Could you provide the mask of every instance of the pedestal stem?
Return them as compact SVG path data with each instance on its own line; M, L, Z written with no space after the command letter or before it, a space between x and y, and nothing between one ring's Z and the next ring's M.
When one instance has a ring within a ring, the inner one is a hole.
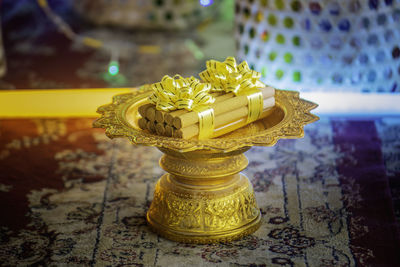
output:
M165 154L160 161L160 166L169 173L162 176L156 185L153 201L147 214L148 221L154 230L167 238L181 242L196 243L207 243L227 241L239 238L253 232L259 227L260 217L260 212L255 200L253 189L247 177L240 173L248 164L247 158L242 154L247 148L229 153L217 153L210 151L201 151L182 153L161 149Z

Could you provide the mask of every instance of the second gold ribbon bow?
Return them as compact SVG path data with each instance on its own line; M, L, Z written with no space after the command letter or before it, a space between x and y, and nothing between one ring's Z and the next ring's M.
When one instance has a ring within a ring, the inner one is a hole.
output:
M247 121L248 123L258 119L263 109L263 96L259 89L266 86L259 80L261 76L260 73L250 69L246 61L244 61L237 66L236 61L234 57L229 57L223 62L212 60L207 61L206 65L207 69L199 74L203 80L213 85L212 91L223 92L227 93L231 92L237 95L246 95L248 99L248 109L249 109Z

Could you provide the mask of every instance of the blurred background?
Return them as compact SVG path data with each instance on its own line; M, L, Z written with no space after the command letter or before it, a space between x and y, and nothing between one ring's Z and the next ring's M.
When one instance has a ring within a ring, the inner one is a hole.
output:
M3 37L1 50L0 89L110 88L133 87L158 81L165 75L195 76L204 69L206 60L211 59L222 60L233 55L240 61L247 60L250 66L261 73L263 81L278 88L301 91L302 96L321 104L317 111L322 114L384 115L400 113L400 59L400 0L301 1L295 0L150 0L103 0L99 1L47 0L4 0L1 4L1 28Z
M132 87L147 83L157 82L166 74L173 75L178 73L184 76L195 75L205 67L205 60L210 58L221 59L235 54L233 27L233 0L216 1L208 0L194 0L190 1L168 0L83 1L61 0L40 1L24 0L17 1L7 0L2 2L1 11L4 57L2 61L3 69L7 69L1 81L0 88L5 89L83 88L104 87Z

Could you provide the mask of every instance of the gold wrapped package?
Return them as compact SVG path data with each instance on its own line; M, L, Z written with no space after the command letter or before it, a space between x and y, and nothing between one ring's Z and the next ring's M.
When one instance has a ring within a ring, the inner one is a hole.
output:
M203 83L194 77L184 78L178 75L172 77L164 76L161 82L150 85L154 92L149 98L149 103L140 107L139 112L142 117L139 121L139 126L143 129L159 135L188 139L193 138L204 139L216 137L237 129L258 119L264 118L275 104L275 89L265 85L259 81L260 73L254 71L249 68L246 62L236 65L235 58L229 57L223 63L212 60L207 62L207 70L200 73Z

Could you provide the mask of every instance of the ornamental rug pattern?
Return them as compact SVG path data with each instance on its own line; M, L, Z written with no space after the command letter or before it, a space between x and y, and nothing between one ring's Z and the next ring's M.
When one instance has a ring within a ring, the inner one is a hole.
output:
M1 145L0 150L0 199L2 203L0 211L3 215L0 221L0 262L5 266L207 266L339 266L369 266L376 257L374 249L368 242L354 243L351 238L371 235L366 216L351 212L363 205L362 187L350 176L344 178L337 166L357 164L357 159L350 153L354 148L334 145L335 125L326 119L306 127L305 138L298 140L282 140L274 147L255 147L246 153L250 163L244 173L251 179L262 214L262 226L253 234L235 242L207 245L191 245L173 242L160 237L151 232L145 221L145 214L152 200L155 183L163 172L157 164L162 152L150 147L133 146L123 139L108 140L101 129L91 129L92 120L88 119L47 120L0 120Z

